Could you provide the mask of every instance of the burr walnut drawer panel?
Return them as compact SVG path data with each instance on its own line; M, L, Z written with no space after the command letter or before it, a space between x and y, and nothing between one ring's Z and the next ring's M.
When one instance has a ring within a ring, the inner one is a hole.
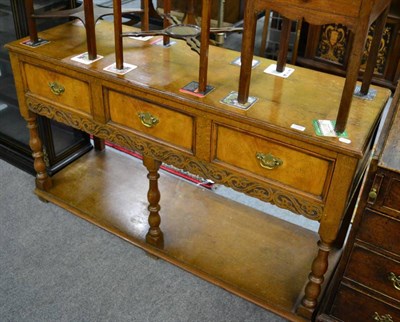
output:
M186 114L146 101L111 90L107 90L107 94L110 114L110 120L114 123L125 126L138 132L143 135L160 139L177 147L192 151L193 149L194 125L194 118Z
M329 183L334 161L322 157L275 140L265 138L219 125L216 130L217 140L214 158L214 162L224 163L227 167L233 167L240 171L248 171L262 180L274 181L278 184L282 184L318 197L319 199L323 199Z
M35 66L26 63L24 66L28 91L34 94L51 101L88 114L91 114L91 105L89 83L70 77L60 73Z
M357 245L355 245L348 264L346 268L345 277L362 284L369 288L373 289L377 291L400 301L400 262L378 253L373 252Z
M359 292L343 284L339 288L332 309L331 314L337 319L348 322L387 321L400 321L400 312L398 308L376 299L364 293Z
M400 224L400 220L387 216L367 208L363 216L363 219L360 224L359 230L357 235L357 239L358 239L382 248L390 252L400 255L400 245L399 240Z

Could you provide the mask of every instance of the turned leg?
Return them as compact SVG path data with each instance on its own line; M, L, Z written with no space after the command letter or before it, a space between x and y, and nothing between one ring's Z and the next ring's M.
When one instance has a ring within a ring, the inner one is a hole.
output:
M30 113L29 117L26 119L28 128L30 133L30 137L29 144L32 151L32 155L34 159L34 168L37 173L35 183L36 181L36 187L41 190L48 191L52 186L52 180L48 175L46 171L46 165L43 156L44 156L42 148L42 143L39 136L37 118L36 114Z
M318 303L318 298L321 292L321 286L324 280L324 275L328 268L328 259L329 253L331 249L331 245L320 240L318 243L319 250L317 255L312 264L311 271L308 278L309 280L305 288L305 293L300 305L297 310L297 313L302 316L310 319Z
M143 158L143 163L149 172L147 176L149 180L149 188L147 196L149 204L148 208L149 212L149 216L148 220L150 228L146 236L146 242L157 247L162 248L164 243L163 234L159 226L160 226L161 219L159 213L160 207L159 203L160 199L160 192L158 188L158 181L159 175L158 171L160 167L161 162L149 157L145 156Z

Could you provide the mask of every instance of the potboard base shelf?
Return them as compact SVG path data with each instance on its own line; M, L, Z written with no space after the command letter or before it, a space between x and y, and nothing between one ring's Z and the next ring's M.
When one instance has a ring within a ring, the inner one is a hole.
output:
M53 177L53 186L48 192L36 189L36 193L40 198L53 203L141 248L149 254L167 261L264 308L293 321L304 321L295 312L308 273L317 248L318 234L220 196L213 192L182 180L165 172L160 172L159 184L161 195L161 228L164 234L164 248L160 249L146 243L145 239L148 228L147 191L148 187L147 172L141 161L119 153L110 148L103 152L93 151L84 156ZM339 254L337 250L331 254L331 263L330 267L334 268Z

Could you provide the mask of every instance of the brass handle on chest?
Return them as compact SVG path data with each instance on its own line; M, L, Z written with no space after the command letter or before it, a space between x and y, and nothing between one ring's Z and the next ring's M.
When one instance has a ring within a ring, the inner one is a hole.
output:
M400 291L400 276L396 276L395 273L391 272L390 272L388 276L389 281L391 281L392 282L395 289Z
M62 85L57 83L58 82L49 82L48 84L52 93L57 96L58 96L62 95L65 91L65 89Z
M376 188L372 188L368 195L371 200L371 201L375 201L375 200L377 197L377 190Z
M138 115L142 124L147 127L150 128L154 127L155 125L159 123L159 122L158 118L154 116L147 112L139 112Z
M260 166L266 169L271 170L272 170L282 165L284 163L283 162L280 158L276 157L271 154L270 153L266 154L259 152L256 153L256 157L260 162Z
M393 322L393 320L391 316L392 315L387 314L380 316L382 315L380 315L376 312L375 312L373 317L374 319L374 321L381 322Z

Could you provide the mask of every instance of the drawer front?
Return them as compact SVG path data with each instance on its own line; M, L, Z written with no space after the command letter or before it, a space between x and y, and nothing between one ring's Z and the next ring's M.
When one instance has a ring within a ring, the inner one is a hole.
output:
M372 208L382 212L395 218L400 219L400 177L399 173L385 169L380 168L374 178L373 184L371 188L370 193L368 200L368 203Z
M391 217L385 216L366 207L362 218L357 236L357 238L371 244L375 245L395 254L400 255L400 244L399 239L400 225L400 221Z
M367 294L359 292L347 286L342 284L339 289L333 304L331 312L331 315L343 321L350 322L387 321L400 321L400 313L399 309L369 296Z
M55 72L37 67L26 63L24 66L28 90L32 93L42 97L51 101L88 114L91 114L90 94L89 84L83 81Z
M383 202L383 207L387 208L391 210L396 211L396 213L400 215L400 182L399 178L394 178L390 180L388 188L388 191Z
M328 160L284 144L280 142L269 140L222 126L217 126L217 140L215 156L215 162L222 162L241 170L249 171L263 180L275 181L298 190L323 198L327 190L333 164L333 160Z
M385 256L370 251L362 247L355 246L346 269L345 276L346 277L384 294L400 301L400 263Z
M129 96L110 90L108 90L108 97L110 116L111 121L137 131L144 135L160 139L175 146L192 151L194 138L194 117L185 114Z

